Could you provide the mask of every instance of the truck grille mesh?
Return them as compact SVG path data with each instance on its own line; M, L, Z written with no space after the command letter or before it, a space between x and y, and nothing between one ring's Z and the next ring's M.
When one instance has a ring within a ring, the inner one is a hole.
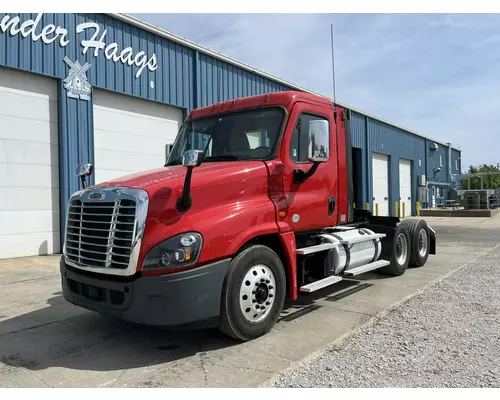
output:
M113 202L86 202L79 200L72 200L69 205L66 238L66 256L69 260L82 266L124 269L128 267L134 239L135 231L136 201L128 199L118 199Z

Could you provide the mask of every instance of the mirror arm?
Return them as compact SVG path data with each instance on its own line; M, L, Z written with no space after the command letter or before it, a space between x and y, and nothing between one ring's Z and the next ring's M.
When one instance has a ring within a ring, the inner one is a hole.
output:
M83 189L87 188L86 187L86 178L83 174L82 176L80 176L82 184Z
M303 183L314 174L321 162L314 162L312 167L306 172L304 170L300 169L295 169L294 172L293 180L294 184L301 184Z
M190 193L191 179L193 168L193 166L189 166L187 169L186 177L184 182L183 191L182 197L179 198L177 202L177 210L180 212L184 212L190 209L192 204L192 199Z

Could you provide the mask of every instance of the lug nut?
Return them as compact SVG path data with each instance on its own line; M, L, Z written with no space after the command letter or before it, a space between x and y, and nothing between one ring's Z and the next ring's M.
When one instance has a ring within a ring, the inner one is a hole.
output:
M254 299L253 298L252 303L256 303L257 301L258 300Z
M272 289L273 289L273 285L272 287L271 285L267 288Z
M270 302L266 302L266 305L270 305Z
M271 298L273 297L273 294L269 294L268 297Z
M266 280L266 283L270 283L270 280Z
M262 278L261 281L262 283L265 282L265 279Z

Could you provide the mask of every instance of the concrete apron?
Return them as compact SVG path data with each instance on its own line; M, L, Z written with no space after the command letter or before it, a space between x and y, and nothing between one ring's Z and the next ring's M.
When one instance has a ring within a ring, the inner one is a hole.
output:
M0 260L0 340L0 387L250 387L271 385L275 375L288 369L363 325L369 323L427 286L456 271L459 267L500 243L500 218L426 218L438 234L438 255L429 257L428 263L423 268L409 269L402 277L386 277L373 272L337 284L308 296L301 297L299 303L286 307L279 322L271 333L252 342L240 344L225 337L215 330L179 333L141 326L102 316L68 304L61 296L57 257L39 257L11 260Z

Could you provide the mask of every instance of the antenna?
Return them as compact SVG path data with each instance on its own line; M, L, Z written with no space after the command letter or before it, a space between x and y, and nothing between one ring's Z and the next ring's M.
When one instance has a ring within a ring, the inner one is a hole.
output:
M335 73L335 67L334 46L334 27L332 23L331 26L331 46L332 66L332 73L333 93L334 111L334 115L336 119L336 94Z

